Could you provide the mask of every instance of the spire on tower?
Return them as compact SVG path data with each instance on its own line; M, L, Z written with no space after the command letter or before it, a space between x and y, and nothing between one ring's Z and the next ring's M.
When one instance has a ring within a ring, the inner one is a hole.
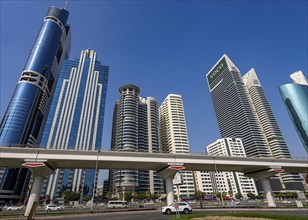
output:
M64 9L66 9L68 2L67 0L65 3Z

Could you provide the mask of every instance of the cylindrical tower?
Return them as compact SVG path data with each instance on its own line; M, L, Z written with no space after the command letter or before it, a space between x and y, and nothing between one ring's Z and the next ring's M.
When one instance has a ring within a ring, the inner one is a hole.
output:
M118 126L119 138L117 142L117 151L138 151L138 129L135 127L138 126L138 110L139 94L140 90L137 86L128 84L120 87L119 91L121 95L119 101L118 122Z
M69 14L67 10L54 7L50 7L44 19L43 23L20 78L8 107L0 125L0 146L35 146L39 142L48 113L50 103L58 77L60 67L64 58L68 58L70 46L70 27L66 24ZM9 198L19 200L26 186L25 182L28 178L28 169L7 169L2 177L0 175L0 189L5 190Z
M119 91L120 93L120 98L117 105L116 129L115 133L116 137L114 144L113 149L117 151L134 152L138 151L138 111L139 95L140 91L139 87L131 84L127 84L120 87ZM118 192L124 191L128 192L133 191L138 187L138 171L130 170L115 170L114 173L114 184Z
M69 14L67 10L54 7L50 7L45 17L41 28L25 66L0 126L0 146L25 145L32 145L36 144L42 130L44 119L48 113L49 106L53 91L53 89L58 77L59 68L64 58L68 56L70 44L70 28L66 24Z

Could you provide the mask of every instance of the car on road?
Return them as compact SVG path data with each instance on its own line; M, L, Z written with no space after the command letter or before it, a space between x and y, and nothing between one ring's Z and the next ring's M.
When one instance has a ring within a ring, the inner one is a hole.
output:
M174 213L178 211L185 214L188 214L192 212L192 208L191 207L188 203L184 202L176 202L174 203L173 204L169 206L165 206L161 208L161 212L165 214L166 214L170 215L168 214Z
M50 211L61 211L62 209L62 207L58 206L57 206L54 204L51 204L47 205L44 207L45 211L49 212Z
M281 204L291 204L292 202L287 200L285 200L281 202L283 203Z
M13 206L8 206L7 209L7 211L13 211L22 210L23 208L23 206L19 206L11 205Z
M153 201L147 201L149 202L145 202L144 205L145 206L149 206L154 205Z

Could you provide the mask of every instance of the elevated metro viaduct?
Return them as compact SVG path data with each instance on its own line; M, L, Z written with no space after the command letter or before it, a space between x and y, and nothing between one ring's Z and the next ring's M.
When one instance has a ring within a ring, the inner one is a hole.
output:
M174 201L173 186L173 179L177 171L169 167L173 165L179 165L184 166L186 170L193 171L222 171L241 172L250 177L261 180L262 185L269 207L274 207L276 206L269 183L268 178L275 175L278 172L284 171L287 173L295 173L308 172L308 159L299 160L289 159L265 158L237 157L213 156L201 155L172 154L152 153L130 152L102 151L59 150L51 149L29 148L19 148L2 146L0 149L0 167L7 168L24 168L23 163L31 163L41 165L32 169L33 183L25 214L27 217L35 201L39 200L44 178L54 173L57 168L82 169L121 169L144 170L153 170L164 179L166 184L167 202L168 205Z

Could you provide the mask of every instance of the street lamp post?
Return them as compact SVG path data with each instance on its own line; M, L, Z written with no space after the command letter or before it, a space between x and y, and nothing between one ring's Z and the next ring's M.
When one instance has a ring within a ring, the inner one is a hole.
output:
M122 190L123 188L123 196L122 200L125 201L125 187L123 186Z
M98 150L97 153L97 158L96 162L95 175L93 189L92 196L91 209L91 213L93 212L93 208L94 198L96 190L97 174L98 168L97 170L98 164L98 156L100 152L100 150Z
M212 159L214 159L214 163L215 171L216 171L215 175L216 181L218 179L218 187L220 191L221 201L222 201L222 205L224 208L224 203L223 194L220 186L220 182L219 179L220 179L218 174L216 164L215 157ZM218 178L217 177L216 175L218 175Z

